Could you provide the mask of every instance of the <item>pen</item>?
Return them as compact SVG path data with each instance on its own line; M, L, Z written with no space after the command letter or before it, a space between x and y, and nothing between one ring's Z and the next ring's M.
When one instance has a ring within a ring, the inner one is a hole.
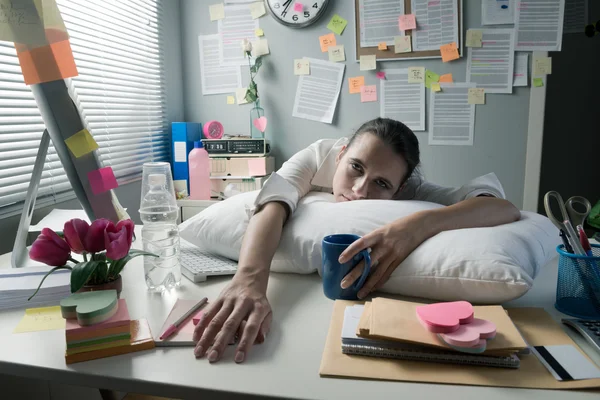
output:
M160 336L160 340L163 340L170 336L175 332L176 332L180 325L188 318L200 308L208 301L206 297L201 300L195 305L176 321L167 328L164 333Z
M573 254L573 249L569 243L569 242L564 231L564 230L561 229L559 235L561 238L563 242L565 250L566 251L569 253Z
M577 227L581 244L584 250L589 257L593 256L593 254L592 249L587 236L581 225Z

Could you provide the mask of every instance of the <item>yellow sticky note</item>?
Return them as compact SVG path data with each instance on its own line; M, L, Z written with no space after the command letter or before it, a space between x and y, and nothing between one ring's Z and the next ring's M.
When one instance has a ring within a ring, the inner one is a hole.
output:
M236 91L237 104L239 105L243 104L247 104L248 102L245 98L247 90L247 88L237 88Z
M223 3L217 3L219 4L214 4L209 6L209 10L210 18L211 21L215 21L219 20L224 19L225 16L224 5Z
M424 83L425 81L425 68L423 67L409 67L408 70L408 83Z
M483 32L480 30L469 29L467 32L466 45L468 47L482 47L482 38Z
M262 28L257 28L255 31L255 36L260 37L264 36L264 32Z
M346 60L345 57L344 45L335 45L337 46L332 46L328 47L328 49L329 61L334 62L341 62Z
M534 58L533 63L533 75L539 76L543 75L547 75L552 73L552 61L550 57L537 57L539 58Z
M267 13L266 12L263 2L254 2L249 5L251 13L252 18L255 19L259 18Z
M533 78L533 86L536 87L543 87L544 85L543 79L541 78Z
M349 92L350 94L354 94L361 93L361 87L364 86L365 80L364 76L359 76L355 77L349 78Z
M337 14L334 14L334 15L330 21L327 26L328 29L334 32L339 35L341 35L345 28L348 22L348 21L343 18Z
M443 62L448 62L459 58L459 55L456 42L451 43L440 46L440 50Z
M441 89L440 84L436 82L432 82L431 85L431 90L435 92L437 92L441 91Z
M336 39L334 34L330 32L330 34L320 36L319 38L321 50L323 52L327 52L330 45L331 46L335 46L336 44Z
M0 40L5 41L16 42L22 45L26 45L29 49L54 43L60 41L69 39L68 34L55 0L18 1L10 0L0 0ZM46 36L46 29L52 29L54 34Z
M360 69L361 71L368 70L375 70L376 68L376 56L374 55L363 55L361 56L360 57Z
M378 50L382 51L386 51L388 50L387 43L385 42L380 42L378 45Z
M305 59L295 59L294 62L294 75L309 75L310 73L310 65L309 60Z
M485 104L485 92L484 88L469 88L468 91L468 104Z
M254 40L252 43L252 56L255 57L270 54L270 52L268 44L268 39L264 38L259 38L261 39Z
M441 83L451 83L453 82L453 78L452 74L445 74L440 76L439 81Z
M435 82L439 82L440 76L432 71L428 70L427 70L425 74L425 85L426 87L431 89L431 84Z
M235 104L235 97L233 96L227 96L227 103L228 105L232 105Z
M46 307L26 309L23 317L15 329L13 333L33 332L38 331L65 329L66 321L62 316L60 306L54 306L50 307Z
M97 143L87 129L83 129L65 140L66 145L71 151L76 158L78 158L95 150L99 148Z
M404 53L411 52L412 50L411 40L411 36L395 36L394 39L395 53Z

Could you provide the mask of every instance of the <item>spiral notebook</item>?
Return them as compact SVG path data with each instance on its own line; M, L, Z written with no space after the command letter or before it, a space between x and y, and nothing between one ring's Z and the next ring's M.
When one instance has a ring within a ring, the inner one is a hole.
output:
M344 354L418 361L494 367L507 368L519 368L520 360L515 353L509 356L489 356L468 354L441 350L430 347L420 346L415 344L384 340L364 338L358 337L356 334L360 319L364 309L364 305L357 305L347 306L344 313L344 320L342 328L342 350Z

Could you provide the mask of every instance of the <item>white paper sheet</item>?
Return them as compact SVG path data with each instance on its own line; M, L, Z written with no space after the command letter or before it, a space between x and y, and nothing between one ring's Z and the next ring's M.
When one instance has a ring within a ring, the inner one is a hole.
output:
M303 75L299 76L292 116L327 123L332 123L338 101L343 79L345 64L304 57L310 61L310 75Z
M515 24L515 14L516 0L482 0L482 25L490 25Z
M402 122L414 131L425 131L425 87L423 83L416 84L412 83L408 83L408 69L387 69L382 71L386 73L386 78L380 81L380 116L383 118L391 118Z
M198 37L199 44L200 64L202 95L208 95L226 93L232 93L242 85L241 69L239 66L229 67L220 66L219 58L221 53L219 35L206 35Z
M468 89L477 87L475 83L440 83L441 92L430 91L429 136L429 145L465 145L472 146L473 144L475 113L475 105L468 104Z
M221 42L220 62L221 66L235 66L248 65L248 60L242 49L241 43L243 39L247 39L251 41L255 39L255 30L259 28L259 19L253 19L251 13L250 7L246 5L225 5L225 18L218 21L218 32Z
M28 232L41 232L43 228L47 227L55 231L63 231L64 227L64 223L74 218L78 218L90 223L88 216L84 210L72 210L54 209L43 218L35 225L30 225Z
M412 32L413 38L412 43L413 51L435 50L439 50L440 46L446 44L453 42L459 43L459 34L457 1L453 0L411 0L412 13L416 16L417 30Z
M522 86L528 86L528 57L530 56L526 53L517 52L515 55L515 63L513 77L514 77L513 82L513 87Z
M360 29L360 47L376 47L381 42L386 42L387 45L394 45L394 36L405 36L404 32L399 29L398 17L404 13L404 0L359 0L359 7Z
M589 19L588 14L589 11L588 0L566 0L565 5L565 13L564 18L563 33L579 33L584 32L584 28L588 23Z
M516 50L521 51L561 51L565 0L521 0L516 10L515 28L517 32L516 43Z
M514 64L514 29L484 29L482 32L482 47L468 47L467 76L466 82L475 82L478 88L484 88L487 93L512 93Z

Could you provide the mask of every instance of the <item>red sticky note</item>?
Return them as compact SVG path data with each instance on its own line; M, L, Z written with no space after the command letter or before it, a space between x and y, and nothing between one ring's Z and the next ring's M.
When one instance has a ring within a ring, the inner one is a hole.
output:
M453 78L452 74L445 74L440 76L439 83L451 83L453 82Z
M386 75L387 74L383 71L380 71L376 72L376 77L379 79L385 79Z
M118 186L114 173L111 167L106 167L96 170L88 172L88 179L93 193L96 195L109 191L109 190L117 188Z
M361 87L361 102L372 102L377 101L377 89L376 85L367 85Z
M448 62L459 58L459 55L456 42L451 43L440 46L440 50L443 62Z
M302 12L303 10L303 4L301 3L296 2L294 5L294 11L298 12Z
M26 45L15 44L19 61L24 78L25 84L29 85L64 79L77 76L78 72L75 63L69 40L65 40L40 47L29 49Z
M402 31L416 29L416 22L415 15L413 14L409 14L407 15L403 15L399 16L399 29Z

